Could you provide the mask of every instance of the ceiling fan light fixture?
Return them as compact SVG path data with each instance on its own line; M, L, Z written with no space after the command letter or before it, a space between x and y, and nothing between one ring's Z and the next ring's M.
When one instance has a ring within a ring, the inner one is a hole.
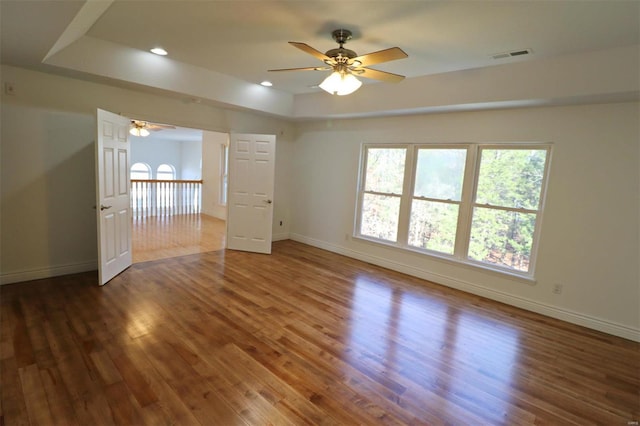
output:
M166 56L168 53L166 50L160 47L156 47L149 50L156 55L162 56Z
M289 44L322 61L325 66L319 67L307 67L276 69L270 69L269 72L288 71L333 71L318 87L333 95L348 95L359 89L363 83L355 77L361 75L367 78L396 83L402 81L405 77L400 75L368 68L369 66L409 57L403 50L398 47L389 48L363 55L358 55L355 51L344 48L344 44L352 38L352 32L346 29L339 29L332 32L333 39L339 44L338 48L331 49L324 53L302 42L289 41Z
M362 82L356 78L352 73L341 73L337 71L333 71L319 86L320 88L333 95L340 95L338 96L348 95L359 89L362 84Z
M150 133L147 129L135 126L131 128L129 133L132 135L140 137L146 137L150 135Z

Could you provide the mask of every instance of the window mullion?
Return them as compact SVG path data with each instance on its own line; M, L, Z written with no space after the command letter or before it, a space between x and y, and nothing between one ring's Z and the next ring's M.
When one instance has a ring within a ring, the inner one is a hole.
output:
M479 166L476 164L478 156L478 145L468 146L467 153L463 185L457 227L456 241L454 251L454 256L461 259L466 259L468 251L473 209L474 196Z
M408 245L409 224L410 220L411 205L415 176L415 165L417 156L415 154L416 146L411 145L407 146L405 164L403 188L400 205L397 241L398 244L404 246Z
M539 210L528 209L522 208L516 208L504 206L489 204L487 203L483 204L473 203L472 207L476 207L490 209L499 210L507 212L511 212L527 214L538 214Z
M460 201L452 200L453 199L434 198L418 196L411 196L412 200L426 201L439 203L448 204L460 205Z
M391 192L383 192L368 190L363 190L362 192L365 194L377 195L382 196L401 197L402 197L402 194L395 193Z

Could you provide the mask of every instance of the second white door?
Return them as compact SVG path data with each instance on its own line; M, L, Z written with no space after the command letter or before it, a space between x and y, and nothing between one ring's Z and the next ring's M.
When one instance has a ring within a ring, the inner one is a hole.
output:
M97 109L96 170L96 198L99 266L99 284L103 285L132 264L132 258L131 245L132 241L131 230L130 183L129 175L130 157L130 145L128 139L130 119L110 112Z
M231 249L261 253L271 253L275 159L275 135L239 134L231 134L229 154L229 178L227 228L227 248Z

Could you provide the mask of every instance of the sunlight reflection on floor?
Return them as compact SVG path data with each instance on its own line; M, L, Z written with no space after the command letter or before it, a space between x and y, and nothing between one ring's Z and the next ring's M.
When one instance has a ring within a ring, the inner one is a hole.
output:
M412 382L430 389L436 394L463 405L472 405L499 415L508 409L509 389L513 386L513 367L517 360L519 347L519 334L517 329L484 317L479 313L464 313L452 308L438 295L429 295L426 290L416 288L415 292L402 291L376 281L375 277L360 275L356 280L353 298L349 345L352 349L348 355L354 364L374 364L366 359L374 358L385 366L384 371L376 371L376 380L401 383L410 391ZM478 391L487 393L483 401L473 400L469 395L477 395ZM470 376L476 378L477 390L468 391ZM433 365L433 368L417 370L416 365ZM419 351L415 351L415 342L420 342Z

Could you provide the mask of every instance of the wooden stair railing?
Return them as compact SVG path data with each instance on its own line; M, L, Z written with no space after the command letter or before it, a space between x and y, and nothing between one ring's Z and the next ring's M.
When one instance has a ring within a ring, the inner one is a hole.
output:
M131 190L132 210L134 216L151 216L164 215L191 214L200 213L201 209L201 202L202 180L177 180L131 179Z

